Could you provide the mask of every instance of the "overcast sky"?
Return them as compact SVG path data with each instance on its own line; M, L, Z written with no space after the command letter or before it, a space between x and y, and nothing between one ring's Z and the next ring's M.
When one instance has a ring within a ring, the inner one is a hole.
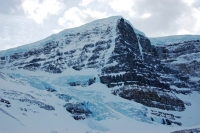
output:
M200 0L0 0L0 50L2 50L30 43L40 40L50 35L58 32L65 29L79 26L97 19L116 15L120 15L131 22L134 27L144 32L147 37L152 37L173 35L190 34L200 34Z

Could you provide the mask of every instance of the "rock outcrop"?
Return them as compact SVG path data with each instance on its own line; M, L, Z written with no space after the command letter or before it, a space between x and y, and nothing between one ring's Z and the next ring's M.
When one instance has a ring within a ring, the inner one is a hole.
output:
M83 120L87 118L87 116L88 118L91 113L92 113L87 107L87 105L84 105L87 103L74 103L76 104L70 103L65 104L64 106L68 112L72 114L72 117L76 120Z
M134 101L142 104L149 107L153 107L165 110L182 111L185 109L185 106L183 101L175 96L176 95L170 95L163 91L158 89L159 88L140 88L140 89L136 87L129 87L125 86L121 88L113 91L112 93L115 95L118 95L123 98L130 100L134 100Z
M51 73L61 73L67 69L71 68L81 73L83 69L95 68L99 74L100 82L106 85L110 88L118 86L119 88L114 90L113 94L118 95L123 98L133 100L146 106L169 110L183 111L185 108L183 101L173 96L174 94L183 94L187 95L193 91L199 91L200 85L200 80L191 80L191 76L199 77L200 73L200 64L199 60L200 54L200 41L198 40L185 41L185 42L155 46L151 45L151 41L141 32L134 28L128 21L121 17L118 16L96 21L78 28L64 31L56 35L51 36L32 49L18 50L19 49L8 50L8 53L4 54L0 54L0 68L14 70L23 69L31 71L43 71ZM84 82L76 81L67 82L69 86L84 86L94 84L94 79L87 79L89 80ZM130 87L130 89L121 89L124 87ZM136 85L138 89L133 88ZM184 87L184 91L180 89ZM50 91L52 89L46 89Z

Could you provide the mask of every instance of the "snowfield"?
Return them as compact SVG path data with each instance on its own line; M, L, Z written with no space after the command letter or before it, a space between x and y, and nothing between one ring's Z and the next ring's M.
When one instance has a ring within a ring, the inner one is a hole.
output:
M169 44L178 43L182 43L186 41L197 40L199 40L200 39L200 35L175 35L173 36L157 37L153 38L149 38L151 42L152 45L160 45Z
M63 83L64 77L68 82L68 78L65 76L65 72L62 74L52 74L40 72L36 73L25 70L23 76L18 72L7 71L8 74L0 73L0 93L1 99L5 99L11 103L9 104L0 101L0 131L4 133L18 132L22 133L29 132L31 133L36 132L58 133L69 132L73 133L75 132L79 133L80 132L84 133L89 132L94 133L98 132L115 133L119 133L124 132L128 133L135 132L142 133L146 132L153 133L157 132L168 133L176 130L187 129L195 125L199 125L200 116L197 110L200 110L199 104L200 100L198 93L192 93L189 97L182 94L177 95L189 103L191 107L182 112L165 111L154 108L150 108L134 102L120 98L111 94L111 89L99 82L98 77L95 83L90 86L75 86L73 87ZM65 109L64 105L67 103L85 103L85 107L93 113L86 120L74 120L71 114ZM182 123L182 126L172 125L168 126L160 124L161 118L154 115L152 115L152 109L155 113L161 111L169 114L171 113L180 117L176 119ZM56 91L51 93L42 87L46 85L51 85ZM80 76L82 81L87 81L88 77L92 77L98 75L97 72L91 75ZM64 94L70 97L68 99L56 96L59 94ZM77 75L71 76L70 82L74 76L74 80L80 80ZM151 121L153 117L154 121ZM5 106L9 105L9 107Z
M34 43L2 51L0 51L0 133L61 133L166 133L185 130L190 131L199 130L200 126L200 86L200 62L200 36L191 36L187 35L181 36L174 36L148 39L145 34L132 26L130 22L124 19L120 16L114 16L108 18L97 20L79 27L65 30Z

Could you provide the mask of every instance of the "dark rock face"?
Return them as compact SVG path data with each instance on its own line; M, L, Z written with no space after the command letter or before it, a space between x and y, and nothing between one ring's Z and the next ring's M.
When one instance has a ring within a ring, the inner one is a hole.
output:
M189 54L194 53L200 52L200 51L199 47L200 48L199 44L200 44L199 40L193 40L189 41L186 41L182 43L174 44L167 45L166 47L169 51L171 54L171 51L173 55L170 56L177 56ZM174 48L175 45L176 47L175 49L171 49Z
M142 57L141 56L139 50L138 42L137 37L132 27L122 19L120 19L118 23L116 31L117 31L117 37L115 40L115 47L113 53L109 59L107 64L110 64L114 62L115 60L117 63L117 65L110 67L105 67L102 69L102 73L115 73L123 71L130 71L130 67L134 66L133 65L133 59L137 59Z
M179 99L172 97L167 94L174 93L179 94L179 93L187 95L194 90L199 90L200 86L200 81L191 81L190 76L200 76L200 63L196 56L200 56L200 41L196 40L173 44L158 46L152 46L150 40L131 26L127 21L121 18L115 21L116 26L108 24L104 27L95 27L91 29L76 33L69 33L63 36L63 38L59 40L50 41L39 47L27 51L23 53L16 53L9 56L0 57L0 68L4 66L8 62L14 64L10 66L5 66L14 69L24 69L32 71L40 70L51 73L60 73L69 68L79 71L86 68L95 68L101 70L99 77L101 83L105 84L110 88L118 85L120 89L113 90L113 94L118 95L123 98L136 101L146 106L155 107L161 109L183 111L185 108L184 103ZM93 84L96 79L88 79L88 81L81 82L77 81L69 82L69 86L84 86ZM189 61L189 63L173 63L179 58ZM172 89L171 85L180 88L188 88L188 90ZM131 89L121 89L121 86L132 87ZM136 84L139 89L133 89ZM150 88L148 89L140 90L143 88ZM165 123L169 123L169 121L165 120ZM187 56L192 53L193 56ZM71 46L75 46L72 49ZM152 93L154 97L151 97ZM163 94L161 96L157 94ZM75 105L79 107L81 105Z
M86 64L82 64L80 65L71 67L73 68L73 69L78 71L82 70L82 69L85 65Z
M51 105L45 103L38 100L34 97L31 95L27 93L19 92L20 91L8 90L10 91L3 90L3 97L4 95L8 98L13 100L17 100L17 101L26 103L30 104L28 106L32 105L36 106L35 105L39 107L48 111L51 111L56 109ZM8 101L8 100L1 98L0 97L0 102L7 104L4 106L8 107L11 107L11 102ZM27 111L26 109L23 111Z
M112 87L119 85L118 83L120 82L124 82L123 85L132 85L136 84L141 86L143 85L147 85L151 86L158 87L169 90L170 89L169 84L163 83L161 82L157 79L153 79L151 78L156 78L156 76L152 74L151 76L151 74L147 75L139 75L136 73L125 73L125 74L113 76L101 76L100 79L101 83L107 84L109 86L114 86Z
M46 90L50 92L56 92L56 90L52 88L47 87Z
M38 58L36 58L32 60L28 63L33 63L46 60L47 59Z
M68 103L63 106L67 108L65 109L70 113L71 113L73 118L76 120L83 120L87 118L88 117L90 117L88 116L92 113L89 109L88 110L86 106L88 105L84 105L87 103L78 103L74 104L72 103Z
M192 75L193 76L197 76L199 75L200 67L200 62L198 61L200 50L200 40L190 40L192 41L187 41L179 43L174 43L156 47L157 54L156 56L164 60L164 63L170 63L171 66L177 68L181 74L185 75L186 74ZM186 60L183 62L178 62L176 63L177 60L181 60Z
M178 43L166 44L161 46L159 45L156 47L155 48L157 52L158 53L154 55L162 60L162 63L169 66L172 70L178 71L179 74L175 76L179 79L181 79L179 81L171 82L169 83L176 86L179 88L190 88L193 90L199 91L200 86L200 82L198 81L194 81L190 80L189 76L199 77L200 73L200 64L199 60L200 56L200 40L190 40L192 41L187 41ZM184 92L185 94L189 93L189 90L188 92Z
M5 60L5 57L1 57L1 60Z
M199 133L200 132L200 128L195 128L191 129L188 129L176 131L172 132L173 133Z
M83 87L93 85L91 84L95 83L96 78L94 77L95 78L90 78L86 81L79 81L69 82L68 84L71 86L80 86L81 85Z
M8 104L10 104L10 102L9 101L2 98L1 98L0 102Z
M149 39L141 35L136 35L133 28L127 23L122 19L118 21L117 29L117 33L118 35L115 41L115 47L112 55L107 63L108 64L112 64L113 62L117 62L117 64L112 66L102 68L102 72L103 76L100 77L101 83L107 84L110 87L114 87L112 86L119 85L118 82L123 82L123 85L131 85L135 84L142 85L140 86L145 85L157 87L164 89L170 89L168 80L169 81L173 78L178 78L174 75L178 74L178 71L172 69L161 63L159 59L155 56L160 52L158 51L157 51L155 47L151 46ZM143 54L143 60L139 49L139 45L141 45ZM165 74L170 74L170 77L166 77L164 78L161 76ZM110 76L111 73L115 73L117 74L114 76ZM116 73L122 72L125 74L118 74ZM152 54L154 50L155 52L156 53ZM106 74L106 76L103 75Z
M51 64L47 65L41 68L43 69L47 72L52 73L61 73L62 72L60 68L54 65Z
M179 69L173 69L167 64L159 60L170 56L170 49L165 47L158 47L152 46L148 38L141 35L137 35L132 27L122 19L118 21L116 32L118 36L115 40L115 47L113 52L107 64L112 64L113 62L117 62L117 64L102 68L102 74L100 78L101 83L105 84L109 87L120 86L128 86L132 89L123 89L123 87L119 89L114 90L112 94L118 95L123 98L130 100L133 100L146 106L158 108L168 110L183 111L185 108L184 102L182 100L167 94L166 92L171 93L170 91L177 93L187 94L192 91L177 91L169 86L173 85L179 88L198 88L199 84L189 81L189 77L180 73ZM187 49L180 47L178 52L184 52L181 54L187 54L183 51ZM188 47L189 51L190 51L195 47L192 46ZM165 123L169 124L171 120L165 120ZM140 50L139 45L141 45L142 49L142 56ZM193 67L198 65L197 63L193 63ZM137 84L138 89L133 88ZM184 69L180 70L184 72ZM144 89L148 87L150 89ZM151 90L152 87L155 90ZM191 71L195 69L191 69Z
M182 117L180 116L176 116L172 114L168 113L161 112L159 111L151 110L151 114L159 117L167 118L172 121L177 120L175 119L179 119Z
M151 107L159 108L165 110L183 111L185 108L184 103L183 101L179 99L174 96L168 95L166 92L162 91L158 91L156 88L152 89L145 88L139 89L131 87L123 87L117 90L115 90L112 92L114 95L118 95L121 97L129 100L133 100L146 106Z
M95 76L93 80L91 77L88 81L88 85L93 85L91 84L95 83L95 78L96 80Z
M64 94L58 94L56 95L59 99L66 100L64 101L69 102L69 100L73 99L71 98L72 97Z
M35 100L25 99L27 98L23 99L19 99L20 102L27 102L31 104L35 104L39 106L39 107L44 109L47 110L52 111L50 110L55 110L55 108L53 106L45 104L45 103Z
M193 61L187 64L188 63L182 64L176 64L176 65L179 69L182 74L187 74L195 76L198 76L198 74L200 70L200 62L199 62L195 60L193 60Z
M32 71L34 71L38 69L41 65L42 64L36 63L30 63L32 64L25 65L24 68L25 69Z
M112 41L111 39L113 35L112 34L113 27L110 27L110 25L107 25L107 29L102 29L102 30L97 27L87 31L82 31L81 33L73 34L68 34L63 37L63 39L57 41L56 39L48 42L48 41L43 44L42 45L27 51L19 53L17 53L7 56L0 57L0 68L7 67L4 65L8 65L10 69L24 69L32 71L40 70L51 73L62 73L65 69L69 68L73 68L75 70L79 71L85 68L99 68L103 66L105 62L105 55L107 51L111 46ZM78 43L82 43L83 41L84 45L79 46L79 48L69 49L62 50L69 45L74 45ZM9 66L9 63L13 63L13 65Z

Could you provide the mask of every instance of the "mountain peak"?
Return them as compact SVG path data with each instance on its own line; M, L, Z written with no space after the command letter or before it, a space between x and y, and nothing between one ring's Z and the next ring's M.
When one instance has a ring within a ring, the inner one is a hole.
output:
M97 131L126 132L135 131L133 123L141 126L142 122L147 122L143 125L151 125L156 132L158 127L164 128L158 124L174 126L189 126L199 124L200 116L198 113L200 100L199 96L200 76L200 40L192 40L159 46L152 45L149 39L141 32L135 29L127 20L120 16L114 16L108 18L97 20L79 27L68 29L53 35L45 39L31 44L0 52L0 113L0 117L6 118L0 125L6 125L3 131L8 131L7 127L13 120L24 125L23 128L33 127L32 122L36 123L35 127L41 127L38 131L43 129L45 124L48 131L55 132L62 128L62 132L66 132L66 123L71 124L67 129L70 132L80 132L78 128L74 128L74 124L78 127L84 127L80 124L86 124L89 129L83 132ZM51 118L56 123L52 128L52 123L44 122L39 120L42 116L45 122ZM120 127L130 127L122 130L118 130ZM114 125L109 125L108 123L114 123ZM57 130L50 130L55 127ZM91 118L87 121L83 119ZM75 120L84 120L82 122ZM31 119L33 117L38 119Z
M121 16L111 16L111 17L95 20L91 22L78 27L67 29L64 30L56 34L54 34L44 39L33 43L20 46L6 50L0 51L0 56L5 56L10 55L16 53L24 52L34 48L37 48L42 46L48 43L49 42L61 39L62 38L66 35L72 34L81 33L92 30L96 28L99 28L101 30L105 30L108 26L112 27L116 27L118 20L123 19L125 19ZM128 20L124 20L132 26L137 34L140 34L144 36L146 35L142 32L134 28Z

